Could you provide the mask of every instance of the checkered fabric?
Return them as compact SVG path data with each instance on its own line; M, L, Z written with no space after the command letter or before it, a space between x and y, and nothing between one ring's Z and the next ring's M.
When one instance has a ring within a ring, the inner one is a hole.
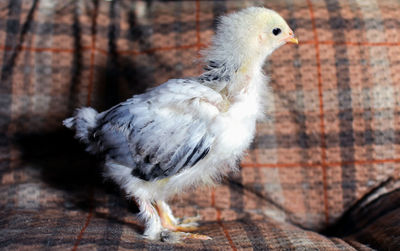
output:
M400 246L399 234L400 224L399 202L400 176L400 24L399 18L400 2L392 0L345 0L185 1L73 0L60 1L46 0L2 0L0 7L0 248L12 250L21 249L132 249L219 249L344 250L395 249ZM277 11L286 19L300 41L298 46L286 45L275 52L266 63L265 72L270 76L271 98L266 109L269 120L258 123L256 138L241 164L240 172L233 174L218 187L197 189L176 198L170 203L178 216L201 214L204 223L200 232L214 237L212 241L193 241L173 246L161 243L151 243L140 238L141 226L134 214L137 210L112 184L102 181L97 160L84 152L83 147L72 139L72 134L62 128L61 121L72 114L74 109L81 106L92 106L101 111L150 87L158 85L169 79L198 75L202 70L198 52L209 43L219 15L253 5L269 7ZM386 211L378 207L385 204ZM342 232L350 226L352 231Z

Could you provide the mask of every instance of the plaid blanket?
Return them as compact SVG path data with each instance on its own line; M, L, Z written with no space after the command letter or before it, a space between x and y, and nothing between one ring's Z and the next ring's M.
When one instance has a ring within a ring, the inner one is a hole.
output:
M127 248L149 249L169 248L194 249L297 249L344 250L377 248L386 249L398 247L400 243L395 233L399 236L400 138L400 24L398 16L400 2L392 0L377 1L339 0L235 1L174 1L82 0L78 1L26 0L0 1L0 247L11 250L52 248L63 249ZM141 227L134 214L136 210L113 185L102 180L96 159L84 153L83 147L74 141L71 134L62 128L61 121L82 105L102 110L169 79L198 75L202 70L198 52L210 42L218 15L254 5L264 6L276 10L286 19L300 41L299 46L283 46L271 56L265 66L265 71L270 77L271 95L266 108L268 120L258 123L256 139L240 164L240 172L230 176L218 187L195 190L178 197L171 203L177 216L200 214L204 221L203 233L215 237L209 242L190 242L173 247L160 243L150 243L140 238ZM367 222L359 216L373 215Z

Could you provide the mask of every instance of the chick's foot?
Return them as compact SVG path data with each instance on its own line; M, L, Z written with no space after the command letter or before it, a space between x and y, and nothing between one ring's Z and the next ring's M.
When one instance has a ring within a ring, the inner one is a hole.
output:
M178 243L182 241L183 240L193 239L198 240L211 240L212 238L206 235L191 233L184 232L178 231L164 231L160 233L160 240L163 242L174 243Z

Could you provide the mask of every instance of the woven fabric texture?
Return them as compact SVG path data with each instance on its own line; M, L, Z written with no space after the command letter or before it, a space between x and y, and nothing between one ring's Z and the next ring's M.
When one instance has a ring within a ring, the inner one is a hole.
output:
M374 218L345 236L328 238L315 231L340 236L336 231L347 224L357 224L345 212L361 212L366 204L357 204L361 200L372 197L385 186L385 193L398 194L400 174L400 24L398 16L400 2L392 0L366 0L210 1L174 1L82 0L78 1L26 0L0 1L0 247L11 250L36 248L91 249L102 247L126 249L133 248L172 248L166 244L150 243L140 238L141 227L134 214L136 209L115 187L101 178L98 161L84 152L83 147L73 140L71 133L62 128L62 120L72 114L76 107L92 106L100 111L171 78L195 76L203 71L198 52L210 42L218 16L249 6L263 6L274 9L286 19L300 41L298 46L285 45L271 56L265 66L265 73L270 76L271 95L266 108L268 120L258 123L256 139L240 164L240 172L230 175L219 187L198 189L173 199L171 205L178 216L201 214L204 222L202 232L215 238L208 242L191 242L173 247L177 249L288 249L305 248L325 250L367 250L371 247L386 249L400 244L378 226L399 230L398 204L392 204L387 211L375 215L377 220L373 226ZM373 231L378 231L381 235L373 237Z

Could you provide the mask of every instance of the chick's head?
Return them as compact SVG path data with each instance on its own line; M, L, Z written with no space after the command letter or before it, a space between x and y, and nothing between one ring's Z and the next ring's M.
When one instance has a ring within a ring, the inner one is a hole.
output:
M230 53L234 57L253 57L260 54L263 58L273 52L273 51L286 43L299 43L293 32L283 18L276 11L261 7L251 7L240 11L220 18L216 34L213 39L212 44L213 54L226 53Z

